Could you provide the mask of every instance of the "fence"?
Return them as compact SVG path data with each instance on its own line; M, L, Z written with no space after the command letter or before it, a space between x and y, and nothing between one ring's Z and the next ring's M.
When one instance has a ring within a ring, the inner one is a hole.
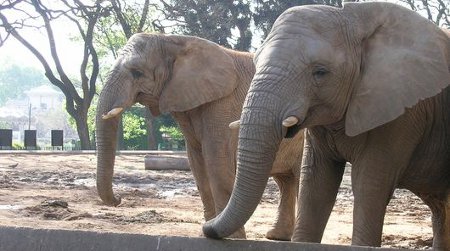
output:
M46 138L37 138L37 130L24 130L23 142L18 143L17 141L13 141L13 130L9 129L0 129L0 150L63 150L65 151L82 150L80 142L74 139L69 142L64 143L64 134L63 130L51 130L51 137L50 141ZM163 142L158 143L158 150L167 151L185 151L184 141L176 140L171 140L167 138L163 138ZM149 150L145 146L143 149L131 147L127 145L122 147L118 145L116 150ZM37 143L40 142L40 145Z
M23 146L25 150L38 150L37 139L37 134L36 130L24 130L24 137ZM13 145L12 136L13 134L11 129L0 129L0 150L13 150ZM51 145L50 150L64 150L64 141L63 130L51 130Z

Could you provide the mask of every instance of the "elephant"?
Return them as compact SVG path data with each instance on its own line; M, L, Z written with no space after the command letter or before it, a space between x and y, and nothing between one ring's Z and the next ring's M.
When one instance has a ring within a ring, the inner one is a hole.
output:
M237 158L237 171L234 189L228 204L221 214L203 225L204 235L211 238L224 238L247 221L258 203L267 181L268 174L281 140L305 129L305 142L301 169L297 216L292 241L320 242L338 192L346 162L351 162L351 182L354 195L352 245L380 246L386 208L396 187L408 189L423 200L432 212L433 246L435 250L450 250L450 86L450 38L444 31L416 13L393 3L367 2L363 3L347 3L341 8L326 6L299 6L288 9L278 17L271 31L255 54L256 71L244 103L240 123ZM281 122L288 119L296 122L285 131ZM249 183L250 176L260 178Z
M99 98L96 117L97 169L97 187L98 193L103 202L109 205L117 205L121 202L120 197L115 196L112 189L112 183L116 145L117 126L121 115L125 109L136 103L146 106L154 116L164 113L170 113L178 123L185 137L189 163L196 182L203 205L205 220L211 219L221 212L227 203L232 191L235 177L237 141L238 130L228 127L237 128L238 124L230 122L239 120L243 103L255 70L252 53L236 51L222 47L215 43L201 38L190 36L139 33L132 36L122 50L121 54L114 64ZM277 240L290 240L294 229L300 167L303 145L303 135L299 135L296 139L288 139L283 141L278 157L273 166L272 174L280 190L280 196L277 219L266 235L267 238ZM237 238L246 238L243 226L232 235Z

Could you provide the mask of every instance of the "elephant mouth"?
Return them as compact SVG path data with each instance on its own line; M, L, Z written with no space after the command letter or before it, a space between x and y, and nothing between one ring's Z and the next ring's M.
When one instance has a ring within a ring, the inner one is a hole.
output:
M159 116L161 113L159 109L159 100L155 97L152 95L147 94L143 93L139 93L136 97L136 102L137 102L145 106L149 109L153 116Z
M296 136L296 135L302 128L301 124L297 124L292 126L288 128L287 127L286 135L285 133L284 138L292 138Z

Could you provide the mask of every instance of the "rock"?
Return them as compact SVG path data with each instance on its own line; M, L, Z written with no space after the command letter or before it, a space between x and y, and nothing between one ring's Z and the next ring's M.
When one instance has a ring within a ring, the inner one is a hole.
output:
M60 200L46 200L42 202L41 201L41 206L57 207L68 208L68 203L66 201Z

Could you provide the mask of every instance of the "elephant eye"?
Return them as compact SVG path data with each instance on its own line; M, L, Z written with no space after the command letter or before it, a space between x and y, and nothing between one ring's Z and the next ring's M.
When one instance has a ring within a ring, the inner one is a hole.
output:
M140 71L135 69L133 69L132 68L131 73L134 79L137 79L143 76L144 75L143 72Z
M319 67L315 69L314 68L313 75L316 80L317 80L321 78L322 78L329 73L329 71L323 67Z

